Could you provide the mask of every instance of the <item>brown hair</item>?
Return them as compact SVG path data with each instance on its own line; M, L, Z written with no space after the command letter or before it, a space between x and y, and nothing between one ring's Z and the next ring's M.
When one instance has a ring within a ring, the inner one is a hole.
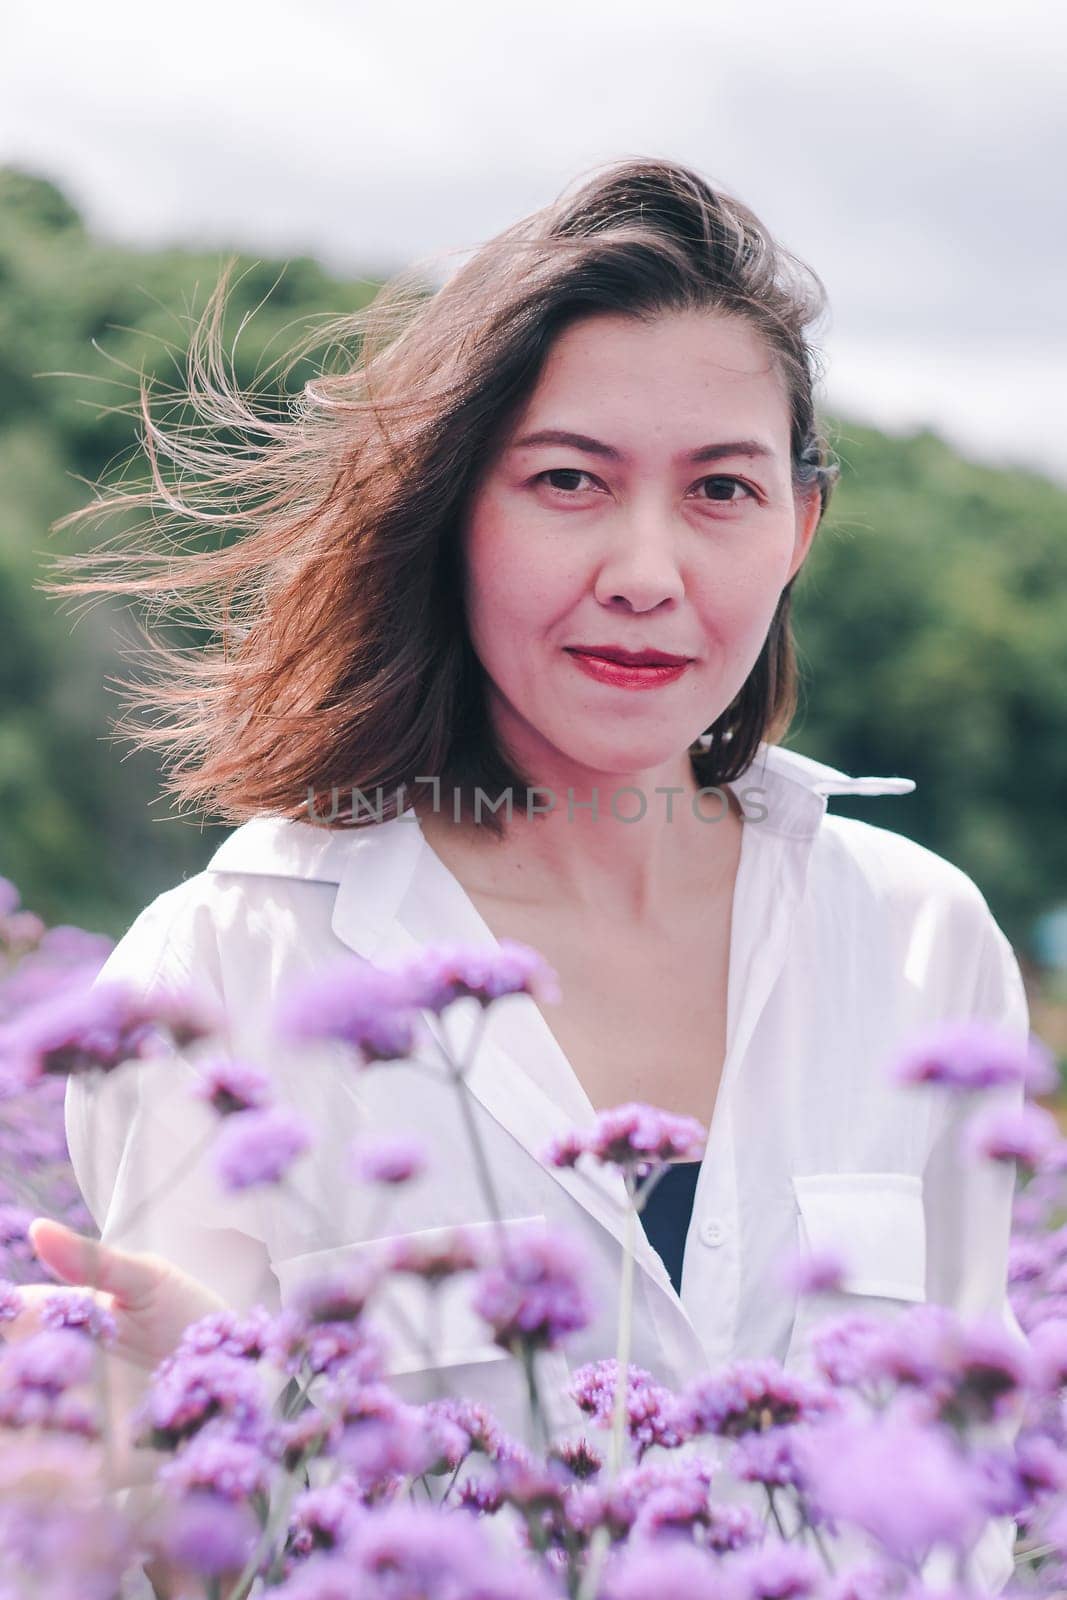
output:
M166 427L155 418L142 380L139 407L151 482L142 488L115 487L55 526L147 507L152 531L235 536L221 547L106 549L55 558L61 569L90 576L43 587L52 593L141 595L176 614L180 604L215 636L207 647L175 648L147 632L149 681L123 685L132 708L157 714L154 727L121 717L114 732L174 762L164 791L226 822L265 813L322 818L313 794L334 793L330 822L359 824L375 817L361 806L337 805L336 793L356 790L387 817L429 790L429 779L525 804L528 777L512 769L488 720L485 674L471 647L462 606L460 529L479 473L537 383L550 344L569 322L601 310L647 318L677 310L716 310L745 318L764 336L790 399L793 490L818 485L823 513L838 474L813 409L818 359L804 332L827 304L820 278L778 243L747 206L683 166L650 158L619 161L487 242L437 291L429 294L414 269L393 279L369 306L317 329L308 343L337 345L343 366L306 384L302 396L267 409L238 388L226 363L221 329L233 263L224 270L191 337L183 418ZM797 707L796 659L790 620L792 580L783 590L759 658L737 697L690 752L700 783L712 786L741 776L764 740L781 739ZM502 822L490 811L484 821L499 838Z

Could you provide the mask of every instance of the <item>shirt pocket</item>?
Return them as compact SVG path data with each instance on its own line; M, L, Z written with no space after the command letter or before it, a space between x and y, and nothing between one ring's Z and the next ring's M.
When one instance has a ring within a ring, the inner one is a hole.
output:
M926 1299L926 1226L921 1175L894 1172L794 1174L791 1179L796 1203L797 1247L802 1252L832 1250L846 1266L841 1292L799 1296L785 1359L786 1366L809 1366L811 1335L821 1323L856 1312L891 1320Z
M386 1382L404 1401L421 1403L447 1395L466 1397L484 1404L508 1432L529 1440L527 1382L522 1362L494 1341L489 1325L472 1307L477 1270L451 1274L432 1288L410 1273L390 1273L368 1305L367 1318L384 1335L387 1345ZM303 1253L271 1262L285 1306L299 1286L321 1276L337 1275L396 1244L426 1247L444 1243L460 1229L469 1241L477 1260L495 1241L496 1222L489 1220L410 1231ZM553 1427L566 1427L581 1415L565 1393L571 1370L565 1349L539 1351L535 1357L535 1370L548 1420ZM547 1217L543 1213L504 1218L510 1237L519 1237L524 1227L544 1226Z

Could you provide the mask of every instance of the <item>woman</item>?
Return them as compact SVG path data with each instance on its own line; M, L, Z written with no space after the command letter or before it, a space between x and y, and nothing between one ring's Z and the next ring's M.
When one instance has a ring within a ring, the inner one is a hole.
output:
M69 1084L68 1129L75 1170L105 1242L86 1278L133 1272L155 1352L188 1313L191 1277L229 1304L281 1304L308 1273L355 1258L372 1238L491 1221L454 1088L406 1063L356 1073L338 1048L285 1051L269 1036L270 1011L285 987L346 953L384 962L432 941L530 943L560 975L562 1002L546 1012L529 995L500 1004L468 1074L470 1105L507 1217L564 1224L586 1249L597 1315L547 1371L561 1425L575 1417L560 1392L570 1366L613 1351L626 1196L606 1173L548 1166L545 1146L606 1107L637 1099L697 1118L710 1130L695 1178L657 1242L639 1232L632 1359L672 1386L737 1355L803 1361L810 1318L776 1274L796 1243L839 1247L851 1264L847 1301L889 1315L920 1299L1013 1320L1004 1294L1012 1181L958 1155L953 1107L892 1086L887 1067L912 1033L942 1018L985 1017L1027 1034L1026 998L1011 950L974 882L947 861L888 829L826 813L830 794L909 792L910 779L852 778L780 747L796 703L789 601L837 477L814 413L815 356L805 333L823 305L821 287L744 206L686 169L653 160L621 163L492 241L376 346L372 320L356 367L310 385L298 414L249 423L250 449L148 430L155 490L109 502L169 506L180 523L208 516L244 535L232 544L80 584L79 591L192 593L222 632L218 653L165 652L144 701L167 715L139 739L182 756L171 791L240 825L201 872L153 901L118 945L102 975L197 981L221 1003L234 1050L264 1063L316 1132L316 1152L294 1179L299 1191L222 1197L201 1151L209 1114L189 1098L196 1066L182 1058ZM458 1297L448 1305L435 1369L397 1328L394 1373L418 1397L440 1373L520 1426L521 1377ZM427 1177L400 1189L386 1225L368 1222L366 1190L341 1177L354 1135L420 1132L432 1157ZM217 298L202 328L206 419L240 423L240 398L219 385ZM69 1235L38 1224L37 1247L66 1276L78 1276ZM1005 1578L1011 1525L985 1544L985 1575Z

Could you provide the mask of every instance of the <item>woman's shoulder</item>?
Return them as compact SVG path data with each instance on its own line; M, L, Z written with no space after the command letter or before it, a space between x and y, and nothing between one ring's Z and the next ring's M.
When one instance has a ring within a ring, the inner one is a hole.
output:
M993 922L988 902L975 880L956 863L903 833L858 819L828 813L823 819L812 854L811 877L812 888L839 902L843 896L866 900L909 921L917 917L946 918L958 925L975 927Z
M98 978L119 978L146 986L169 979L180 982L194 978L222 992L227 963L245 960L255 948L262 946L265 958L271 946L283 944L287 933L295 940L317 920L327 920L340 873L328 865L339 858L338 842L323 839L324 829L283 818L257 818L238 827L213 854L204 868L159 893L141 910L110 953Z

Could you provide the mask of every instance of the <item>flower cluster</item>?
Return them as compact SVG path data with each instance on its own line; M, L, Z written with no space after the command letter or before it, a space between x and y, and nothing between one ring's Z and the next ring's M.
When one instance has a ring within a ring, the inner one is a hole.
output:
M139 1448L157 1452L150 1491L117 1507L109 1478L111 1378L145 1311L72 1286L30 1287L32 1197L0 1194L0 1593L113 1600L146 1560L170 1563L182 1594L240 1600L271 1591L284 1600L540 1600L802 1600L969 1600L978 1592L968 1557L991 1517L1015 1518L1021 1541L1019 1593L1056 1595L1067 1582L1067 1162L1047 1111L1028 1102L1021 1111L978 1107L967 1146L974 1161L1013 1163L1026 1181L1017 1196L1008 1288L1018 1324L920 1303L889 1318L847 1288L850 1265L831 1250L795 1255L779 1282L798 1296L838 1297L840 1314L813 1332L810 1373L758 1355L706 1372L662 1375L630 1362L627 1344L587 1360L595 1312L590 1256L549 1221L383 1229L381 1246L345 1254L346 1266L287 1283L282 1307L219 1308L187 1325L152 1372L130 1423ZM18 956L0 987L4 1112L73 1073L100 1072L211 1038L204 1016L175 996L154 1006L89 979L102 952L70 934L54 946L0 879L0 936ZM422 1017L464 1000L486 1009L515 994L551 999L553 979L535 952L506 944L495 950L434 947L389 970L349 961L286 1000L289 1039L332 1039L354 1048L364 1069L402 1059L419 1047ZM312 1132L254 1061L197 1056L196 1096L215 1114L213 1159L222 1190L278 1185L313 1148ZM946 1090L954 1106L1003 1089L1048 1090L1048 1053L973 1024L938 1027L898 1064L902 1087ZM639 1210L641 1189L669 1161L700 1156L706 1131L697 1122L638 1103L600 1113L591 1126L556 1141L547 1160L562 1169L586 1157L620 1171ZM368 1130L336 1183L360 1183L372 1214L409 1200L429 1154L418 1140ZM446 1279L471 1273L464 1315L480 1317L503 1354L456 1367L433 1364ZM560 1373L586 1336L566 1385L572 1424L546 1423L545 1372ZM402 1326L423 1285L426 1315L399 1356L376 1315L388 1301ZM447 1388L450 1377L475 1373L509 1411ZM516 1437L515 1400L526 1400L548 1438ZM12 1123L34 1163L33 1118ZM69 986L56 977L66 948ZM941 1562L938 1588L925 1564Z

